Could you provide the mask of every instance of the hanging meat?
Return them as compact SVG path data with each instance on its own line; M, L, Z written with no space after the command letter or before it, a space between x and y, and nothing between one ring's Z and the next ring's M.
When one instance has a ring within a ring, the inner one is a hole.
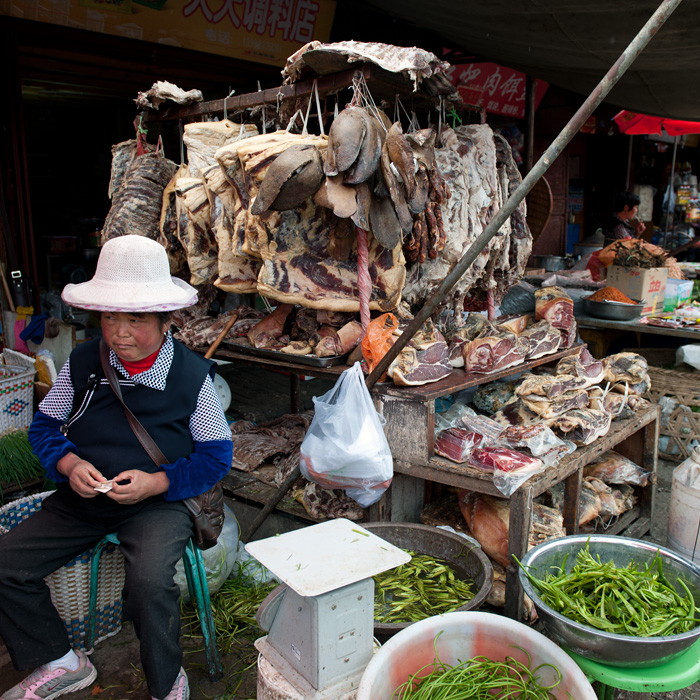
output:
M175 186L179 219L178 236L186 255L190 272L190 284L197 285L213 282L216 278L218 267L218 250L215 236L210 225L211 221L211 203L203 179L186 177L178 179Z
M218 163L203 169L201 174L211 201L211 217L210 226L216 238L218 262L217 270L218 276L214 281L215 286L227 292L242 294L255 293L257 289L257 278L261 265L259 259L245 254L242 249L245 236L245 213L230 182L226 178Z
M201 171L212 165L216 164L215 154L217 150L226 145L258 134L257 128L251 124L236 124L227 119L219 121L208 121L185 124L184 129L183 141L187 149L187 157L190 175L194 177L199 176Z
M178 235L179 222L176 189L177 180L188 176L188 169L186 165L181 165L164 190L163 195L159 231L159 236L156 240L165 248L168 256L170 271L172 275L185 271L187 266L187 257Z
M113 194L111 207L102 230L102 243L119 236L130 234L140 235L157 240L160 234L160 223L163 195L165 189L177 170L177 165L156 152L136 156L131 162L120 183L118 179L112 184L116 186L119 182L119 189Z
M360 309L357 285L357 256L355 239L349 219L339 219L329 208L316 204L310 196L293 208L278 212L266 208L280 181L289 182L290 168L286 165L275 168L274 163L289 147L312 146L325 153L327 143L325 137L292 135L285 132L276 132L247 139L220 149L216 155L228 181L233 185L247 214L242 252L262 260L256 288L260 294L284 303L298 304L311 308L356 312ZM372 285L370 309L386 311L394 309L400 300L405 274L404 262L400 244L388 251L372 236L369 241L369 269ZM260 193L264 197L260 206L264 211L258 216L253 215L252 208ZM270 193L263 189L267 174L272 167L273 176ZM303 166L304 150L296 149L297 162Z
M444 278L499 210L517 184L519 176L510 151L500 140L497 144L492 130L485 124L442 129L442 142L435 150L435 170L426 169L431 185L424 216L417 215L412 233L406 240L406 254L409 261L417 261L408 268L404 296L410 304L422 305L437 288ZM522 277L531 246L531 236L524 220L524 207L520 207L517 214L499 232L450 291L443 304L461 314L466 296L485 298L486 292L491 292L497 304L512 285ZM440 239L444 230L444 247L432 257L428 253L432 241Z

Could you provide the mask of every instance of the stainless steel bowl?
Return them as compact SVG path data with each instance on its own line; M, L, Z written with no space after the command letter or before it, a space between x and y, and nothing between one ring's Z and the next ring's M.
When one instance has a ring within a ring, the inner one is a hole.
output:
M476 589L475 596L456 610L461 611L476 610L484 603L490 592L493 585L493 568L489 559L479 547L473 546L461 536L439 528L416 523L394 522L377 522L375 523L363 523L363 527L383 539L398 547L423 554L446 561L460 579L474 582ZM375 636L382 642L413 623L408 622L400 623L382 623L374 621Z
M570 267L570 259L565 257L546 255L532 256L532 263L535 268L542 268L546 271L553 272L565 270Z
M604 301L596 301L589 298L582 299L585 314L592 316L609 320L626 321L631 321L640 317L644 306L644 302L638 302L632 305L628 304Z
M533 601L547 635L562 646L590 659L614 666L651 666L663 664L681 654L700 638L700 626L686 633L662 637L636 637L608 633L573 621L561 615L543 602L523 571L519 570L520 581L526 593ZM616 566L626 566L631 561L643 565L653 560L658 552L661 556L663 571L668 581L684 594L677 582L681 578L694 596L696 606L700 605L700 568L684 557L666 548L650 542L620 536L602 535L573 535L544 542L531 549L521 562L535 578L542 578L548 573L557 573L566 560L565 568L568 572L574 565L577 553L589 543L589 551L593 557L600 556L601 561L613 561Z

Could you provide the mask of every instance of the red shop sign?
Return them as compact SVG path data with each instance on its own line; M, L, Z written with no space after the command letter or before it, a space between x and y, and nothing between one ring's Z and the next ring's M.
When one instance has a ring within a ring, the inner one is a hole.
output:
M526 74L494 63L469 63L471 64L453 65L447 73L449 79L458 89L462 98L465 103L484 107L487 112L505 115L522 119L525 115ZM535 80L535 109L538 107L549 85L545 81Z

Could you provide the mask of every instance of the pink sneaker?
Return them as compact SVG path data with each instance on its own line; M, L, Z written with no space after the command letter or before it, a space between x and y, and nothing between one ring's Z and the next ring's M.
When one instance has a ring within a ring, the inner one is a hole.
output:
M75 650L80 659L80 664L77 670L71 670L64 668L50 670L45 666L41 666L33 671L29 676L2 695L0 700L50 700L66 693L72 692L86 688L96 680L97 672L83 651Z
M188 678L184 668L181 667L180 671L171 690L163 700L188 700L190 695L189 690ZM159 699L153 698L151 700L157 700Z

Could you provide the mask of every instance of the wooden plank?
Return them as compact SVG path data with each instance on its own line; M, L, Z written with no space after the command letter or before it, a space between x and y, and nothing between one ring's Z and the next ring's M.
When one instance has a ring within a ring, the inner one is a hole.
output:
M647 334L656 334L676 337L700 339L700 328L669 328L640 323L637 321L614 321L584 316L577 316L576 317L577 324L582 328L595 328L624 331Z
M424 505L425 482L421 479L416 479L400 474L395 474L389 491L390 495L391 508L388 519L394 522L420 522L420 514Z
M432 457L434 450L434 417L435 411L433 402L424 403L406 400L392 396L388 396L374 403L377 410L386 420L384 431L394 460L417 464L424 464Z
M199 118L206 115L223 114L226 110L229 115L263 105L277 105L279 101L306 97L314 93L314 84L321 98L338 93L351 86L356 75L360 73L368 84L373 97L378 104L382 99L394 100L397 94L410 95L412 106L421 101L434 106L439 97L432 97L422 90L416 92L410 79L401 74L391 72L370 63L357 62L354 66L347 70L272 88L186 106L173 106L162 109L158 112L150 112L144 117L151 121L158 121L178 119L189 120Z
M277 488L261 482L251 474L232 470L221 480L225 495L256 504L265 504L277 490ZM286 494L275 509L310 522L321 522L310 517L302 505Z
M212 358L273 370L279 372L290 372L307 376L333 378L337 378L344 370L348 369L347 365L339 365L328 367L318 367L291 361L283 362L279 360L261 357L257 357L220 347L214 354ZM205 350L192 348L202 354Z
M601 534L635 536L630 534L630 531L636 531L642 528L643 524L640 524L640 527L632 527L640 517L640 508L636 506L624 513L615 521L602 531ZM639 534L643 534L648 530L644 530ZM648 523L648 519L644 519Z
M485 374L478 374L468 373L461 369L455 369L445 378L437 382L415 387L399 387L392 383L376 384L372 391L379 395L388 395L402 397L410 397L416 401L427 401L458 392L464 389L473 387L503 378L511 376L515 373L525 372L535 367L557 361L564 357L578 353L583 344L577 344L569 348L502 370Z
M523 611L523 592L519 579L517 563L513 559L513 555L521 561L528 548L530 528L532 519L533 497L533 490L524 484L510 497L509 534L509 542L508 547L509 563L506 569L505 615L516 620L522 619Z
M657 416L657 407L651 407L645 411L639 413L631 419L613 422L608 434L598 439L592 444L578 448L573 454L568 456L561 462L530 478L527 483L533 490L533 497L538 496L554 484L566 478L620 442L632 435L646 425L655 421ZM492 475L465 464L458 464L438 456L433 456L425 463L410 463L396 459L394 467L396 472L467 489L502 497L504 496L492 485Z
M564 499L562 511L564 527L567 535L572 535L577 534L579 530L580 506L580 498L583 476L583 468L580 468L564 480Z
M651 519L641 516L640 516L629 525L622 533L624 536L639 539L651 531Z

